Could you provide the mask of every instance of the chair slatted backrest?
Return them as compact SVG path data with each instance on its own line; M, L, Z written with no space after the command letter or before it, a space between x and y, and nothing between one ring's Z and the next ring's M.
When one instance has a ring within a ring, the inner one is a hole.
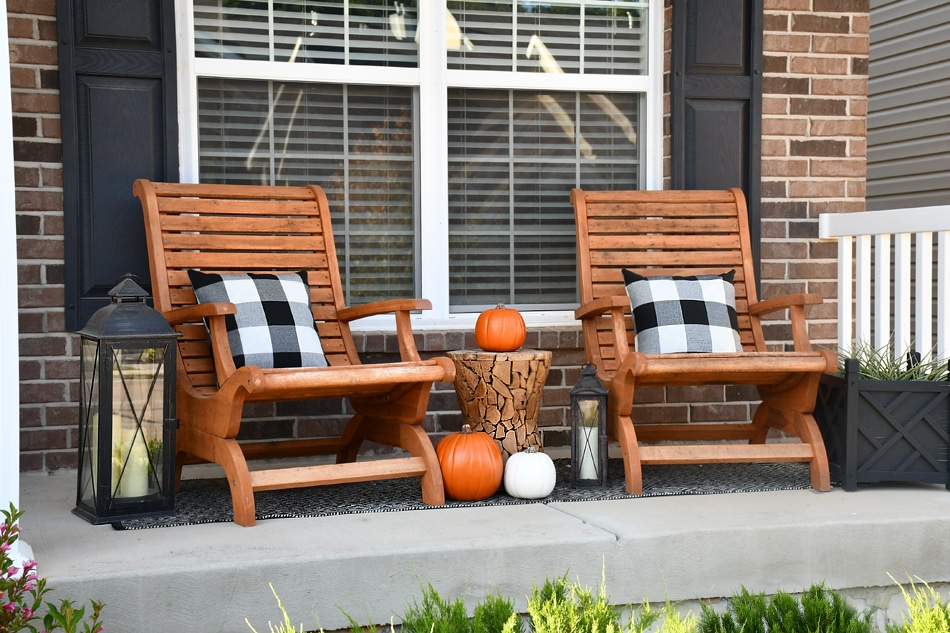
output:
M359 364L359 360L348 328L336 320L337 311L344 303L330 221L328 201L322 189L316 186L290 187L178 184L136 181L135 194L143 200L153 295L156 309L161 312L197 304L187 271L191 268L213 273L279 273L307 271L313 314L329 365ZM182 336L179 340L180 366L196 389L210 391L216 388L215 369L204 323L196 322L176 327Z
M746 205L741 190L705 191L587 191L575 189L572 193L578 232L578 269L581 305L598 298L610 295L626 296L621 269L627 268L646 276L718 274L735 269L736 306L743 348L747 351L766 351L760 321L749 316L748 305L757 301ZM617 350L609 320L605 317L585 324L585 342L595 364L609 375L615 371L625 351ZM634 334L632 319L627 318L627 345L632 351Z

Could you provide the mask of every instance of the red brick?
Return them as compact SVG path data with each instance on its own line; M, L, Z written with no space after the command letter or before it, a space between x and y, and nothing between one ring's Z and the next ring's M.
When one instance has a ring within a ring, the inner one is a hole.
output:
M62 162L62 148L60 142L50 141L37 141L15 140L13 144L14 154L14 160L22 162L45 162L49 163Z
M63 187L62 167L41 167L40 171L42 178L42 185L46 187Z
M833 136L837 137L844 136L851 136L863 138L866 136L866 122L863 118L851 117L853 118L835 119L825 119L817 118L811 119L809 132L812 137Z
M846 99L796 98L792 98L790 101L790 114L794 115L817 116L846 116L848 103Z
M14 90L11 96L12 110L15 113L51 113L55 114L60 112L60 108L59 95L55 93L46 93L24 92Z
M48 214L44 216L43 233L46 236L64 236L64 219L62 214Z
M781 176L793 176L800 177L808 175L808 161L805 159L780 159L776 160L762 160L762 176L768 177Z
M865 139L854 139L850 141L850 149L849 154L853 157L867 157L867 143Z
M68 393L66 382L55 382L46 381L37 383L21 382L19 391L20 401L23 403L38 403L65 402Z
M788 155L787 141L775 138L767 138L762 140L761 147L762 157L784 157Z
M789 66L789 58L785 55L767 55L769 54L763 56L763 72L767 74L783 74L788 72Z
M8 19L8 37L11 39L33 39L35 35L34 24L34 20L27 17L22 17L10 16Z
M799 201L783 200L785 201L778 201L762 202L760 209L760 213L763 218L782 218L786 219L793 218L807 218L807 203Z
M820 198L841 197L845 197L845 183L841 181L828 181L809 180L805 181L789 181L789 198Z
M804 136L808 128L808 123L807 119L801 118L778 118L768 117L763 119L762 124L762 133L763 137L774 136L788 137L789 136Z
M850 101L849 114L854 117L866 117L868 113L867 106L867 97L866 96L856 96L851 98Z
M51 139L61 139L62 134L61 129L61 121L59 117L43 117L40 119L41 125L42 138Z
M847 156L847 142L842 140L819 139L807 140L798 140L792 139L790 145L790 155L795 156L820 157L842 157Z
M34 167L29 167L15 166L14 170L15 178L15 185L19 187L35 187L40 185L40 179L41 169Z
M820 78L812 80L812 94L817 95L825 95L842 96L846 95L863 96L867 96L867 79L863 77L846 79L841 78L835 79L828 79Z
M11 64L32 64L53 66L58 63L58 59L57 48L53 45L32 44L20 43L10 43L10 60Z
M763 180L762 185L762 199L787 198L787 181L779 181Z
M19 468L20 472L39 472L45 470L45 464L42 453L28 453L20 452Z
M690 407L690 421L698 423L711 422L749 422L749 406L746 404L705 404L703 405L695 405Z
M720 385L706 385L704 386L674 387L667 387L667 396L670 401L680 403L700 403L725 402L724 386Z
M808 244L805 242L785 241L779 242L762 242L762 258L776 260L803 260L807 258L808 254Z
M863 15L856 15L852 17L851 32L855 34L870 34L870 17L868 13Z
M864 201L842 200L816 200L811 204L814 217L821 213L840 213L865 211L866 209Z
M769 53L777 53L810 52L812 44L811 36L799 34L785 34L765 33L763 37L763 51Z
M854 36L836 35L815 35L813 38L813 51L817 53L860 54L867 55L869 51L869 44L868 37L863 35Z
M797 32L820 33L842 33L846 34L851 32L851 24L849 16L829 16L817 15L813 13L804 13L792 15L792 31Z
M811 0L765 0L764 5L765 11L806 11L811 9Z
M870 0L814 0L812 10L816 12L829 13L833 12L848 13L869 13L870 9Z
M851 60L851 68L850 70L852 75L868 75L869 61L867 57L853 57Z
M78 359L48 359L45 363L45 378L48 380L78 380L79 374L79 364Z
M38 40L55 42L58 36L56 19L37 19L37 25L39 33Z
M54 472L60 470L72 470L77 468L78 460L78 453L75 448L71 450L55 451L50 451L45 454L45 468L49 471Z
M16 207L18 211L54 211L63 209L63 195L61 191L43 190L26 190L20 189L15 192Z
M818 177L841 177L862 178L866 176L866 161L862 159L858 159L844 160L840 159L834 160L826 160L812 159L811 164L810 175Z
M763 112L764 115L787 115L789 107L789 98L785 97L764 96L762 104Z
M47 334L43 336L20 336L20 358L27 358L33 356L62 356L66 351L66 337ZM59 305L63 305L62 300Z
M790 68L792 73L812 75L844 75L848 74L850 64L848 59L840 57L793 56L790 60Z
M763 29L767 32L787 32L789 29L789 15L785 13L780 13L776 14L768 13L763 16Z
M42 283L42 266L38 265L19 264L17 267L17 279L19 285L38 285Z
M10 69L10 81L12 89L33 89L37 88L37 81L36 72L34 68L12 66Z
M866 196L866 180L862 178L859 180L847 180L847 196L864 199Z
M56 0L7 0L7 7L8 15L19 14L56 16Z
M18 293L21 308L47 307L64 306L64 292L62 288L48 287L33 287L21 288ZM62 255L58 257L61 259Z
M59 239L43 239L21 238L17 240L17 248L18 256L22 259L63 259L63 240Z
M43 333L45 330L45 317L43 312L25 312L21 310L18 315L18 328L20 334L31 333Z

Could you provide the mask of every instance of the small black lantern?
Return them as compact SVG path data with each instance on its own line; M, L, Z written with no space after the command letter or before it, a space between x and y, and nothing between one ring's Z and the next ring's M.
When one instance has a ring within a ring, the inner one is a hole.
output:
M81 331L80 374L79 470L75 514L95 524L115 523L124 519L174 515L175 434L178 425L175 406L177 334L160 314L146 303L149 294L134 281L132 275L126 275L109 293L111 304L95 312Z
M607 432L606 418L608 388L596 377L596 367L589 362L582 370L582 376L570 392L571 414L571 467L570 484L572 488L581 487L606 486L608 473Z

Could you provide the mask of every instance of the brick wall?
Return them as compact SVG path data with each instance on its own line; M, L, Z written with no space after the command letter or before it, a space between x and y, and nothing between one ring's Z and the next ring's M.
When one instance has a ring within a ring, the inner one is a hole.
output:
M73 465L76 461L76 390L77 363L70 334L64 332L63 288L64 266L62 164L56 37L55 0L7 0L11 71L17 226L20 342L21 466L23 470L52 470Z
M864 209L865 130L869 0L765 0L765 67L763 109L762 294L767 297L788 292L819 292L831 300L836 296L834 247L817 241L817 213L829 211L851 211ZM61 158L56 42L55 0L7 0L11 63L18 244L21 380L21 469L25 471L71 468L76 464L78 347L74 336L63 331L63 277L64 263ZM640 420L745 421L751 416L753 393L749 388L640 389L637 416ZM567 446L566 403L583 361L579 328L531 330L526 346L556 350L543 398L540 419L545 447ZM343 402L330 402L248 406L252 421L241 428L244 438L306 436L339 429L348 415ZM461 417L451 384L435 386L425 427L435 436L460 429ZM829 344L835 337L835 305L828 303L810 310L812 340ZM475 346L463 333L418 333L420 347L430 353ZM370 360L387 358L394 349L392 337L381 334L357 335L357 343ZM787 345L791 335L783 314L768 322L767 334L779 347ZM669 186L669 82L664 80L664 182ZM664 38L664 67L669 68L671 36L667 27ZM663 6L667 26L671 23L671 6L669 0Z
M836 339L836 248L834 242L818 242L818 213L864 211L865 203L867 84L869 41L869 0L765 0L762 147L762 297L799 292L816 292L826 298L826 304L809 309L811 339L816 343L831 345ZM782 341L789 340L788 323L773 319L766 328L767 338Z

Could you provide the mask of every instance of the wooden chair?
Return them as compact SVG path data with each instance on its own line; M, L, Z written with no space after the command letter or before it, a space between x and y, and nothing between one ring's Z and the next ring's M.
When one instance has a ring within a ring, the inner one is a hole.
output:
M628 492L642 493L642 465L741 462L808 462L813 489L830 490L828 463L822 439L812 415L822 372L837 370L833 352L812 350L806 328L804 306L823 302L819 295L800 294L757 301L746 205L741 191L586 191L575 188L570 195L575 209L578 238L578 269L581 305L574 314L583 324L586 354L609 389L608 404L609 436L621 443ZM631 310L621 271L625 267L645 276L719 274L735 269L736 302L742 353L645 354L634 350L634 331ZM714 384L756 385L761 401L749 423L636 423L632 417L636 389L641 386L683 386ZM761 315L789 309L794 351L769 351L763 333ZM770 428L779 429L801 441L765 443Z
M138 179L132 189L143 205L154 305L182 335L179 344L177 405L180 422L177 440L179 480L184 462L207 461L222 465L230 485L236 523L246 526L255 524L255 491L406 477L420 477L423 501L434 506L445 503L441 470L431 441L422 427L432 383L454 380L454 364L445 357L421 360L411 331L410 311L432 308L426 299L391 300L344 308L344 303L326 196L320 187L279 187L156 183ZM187 270L210 272L308 272L313 315L329 367L298 369L265 369L255 366L234 367L225 330L225 315L235 313L234 303L197 304ZM331 398L347 397L355 412L340 437L247 443L237 441L244 403ZM361 365L350 333L350 322L363 317L394 311L401 363ZM247 459L336 454L336 463L249 471ZM356 462L357 452L364 439L407 450L410 456Z

